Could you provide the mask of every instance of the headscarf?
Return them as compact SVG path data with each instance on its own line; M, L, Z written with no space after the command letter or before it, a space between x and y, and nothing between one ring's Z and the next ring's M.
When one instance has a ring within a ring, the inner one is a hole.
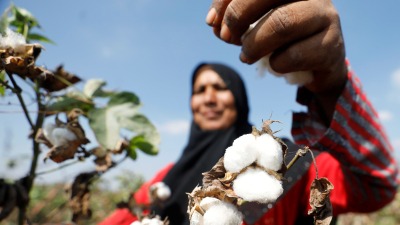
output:
M179 159L163 180L163 182L167 184L171 190L171 195L165 204L161 207L154 208L155 213L163 218L168 217L171 225L178 225L189 224L189 220L187 212L188 198L187 193L190 193L198 185L202 185L202 173L210 170L224 154L227 147L231 146L234 140L241 135L251 132L251 124L248 122L249 110L246 90L242 80L237 72L228 66L218 63L201 63L195 69L192 75L192 96L193 94L193 86L195 82L197 73L203 66L210 66L223 80L234 96L237 113L237 119L233 126L223 130L207 131L202 131L197 124L192 121L188 143Z

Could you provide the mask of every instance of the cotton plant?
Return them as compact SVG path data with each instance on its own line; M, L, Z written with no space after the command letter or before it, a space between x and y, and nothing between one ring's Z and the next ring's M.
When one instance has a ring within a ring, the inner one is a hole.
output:
M242 213L238 210L239 206L248 202L256 202L262 204L274 204L283 192L282 180L287 170L302 156L311 151L307 146L303 149L299 149L294 158L286 165L284 160L287 152L287 146L283 141L274 135L275 134L270 127L271 124L278 121L268 120L263 123L261 131L253 127L253 131L249 134L245 134L234 140L232 145L225 150L225 153L211 170L203 174L203 185L195 188L188 196L189 200L188 211L191 225L242 225L243 217ZM318 179L318 171L317 176L311 189L310 204L313 210L310 210L309 214L317 218L321 208L331 210L329 198L329 193L333 189L333 185L325 178ZM326 224L331 219L324 217L325 223L320 224ZM316 219L316 223L321 221ZM322 183L325 185L318 185Z

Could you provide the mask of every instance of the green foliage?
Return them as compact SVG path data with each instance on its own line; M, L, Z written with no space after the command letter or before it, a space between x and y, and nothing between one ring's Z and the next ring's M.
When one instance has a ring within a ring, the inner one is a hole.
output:
M0 71L0 82L2 83L6 82L6 78L5 73L4 71ZM6 88L2 85L0 85L0 96L4 96L5 94L5 90Z
M19 215L14 214L11 221L18 221L18 224L24 224L27 218L34 223L54 222L67 221L72 215L68 201L70 197L64 193L59 184L54 190L48 186L34 186L39 156L42 152L42 147L47 146L49 150L46 157L56 162L62 162L76 157L80 160L94 156L94 163L97 169L90 174L100 176L119 163L113 161L112 154L117 154L125 152L125 158L137 159L137 148L150 155L157 155L160 138L154 125L139 111L141 104L139 97L132 92L124 91L108 91L103 89L107 82L97 79L89 79L85 84L82 91L72 85L82 79L64 70L62 66L58 67L54 72L35 65L35 61L41 51L41 46L35 43L23 46L26 52L14 51L2 48L5 58L12 59L3 64L0 68L0 96L4 96L6 89L10 89L17 97L32 131L30 138L34 140L32 144L33 155L29 174L23 180L20 195L26 196L30 193L30 203L26 201L20 205L13 204L10 209L19 208ZM95 224L115 208L116 201L127 200L127 193L122 196L115 194L110 195L92 184L93 180L80 175L75 179L72 191L74 206L87 206L88 198L78 194L82 192L86 196L94 192L100 192L94 199L90 198L90 207L94 213L91 221L84 224ZM37 19L27 10L11 5L3 14L0 23L0 32L3 36L9 29L23 35L27 43L34 41L53 43L49 38L31 31L41 28ZM38 112L35 120L32 119L24 100L22 93L31 91L30 96L36 96L33 101L37 104ZM80 118L86 119L99 145L91 150L86 149L88 143L97 144L95 140L89 140L86 136L87 128L80 124ZM131 187L129 192L139 187L144 180L133 176L122 178L124 182L123 188ZM52 124L42 127L45 120L49 119L48 115L61 114L67 115L67 121L63 121L57 116ZM26 87L33 89L27 90L19 86L13 75L17 75L29 82L28 77L32 83ZM88 210L74 211L73 222L77 223L80 219L89 216ZM108 202L101 202L101 197L106 197ZM0 202L4 200L4 196L0 196ZM6 79L6 75L6 70L10 83ZM45 171L40 174L44 174L53 171ZM64 168L72 163L59 168ZM97 214L97 208L101 213ZM107 212L101 211L107 208ZM12 199L17 200L18 196ZM89 193L87 188L91 189Z
M7 27L13 28L15 32L22 34L25 38L28 43L34 41L39 41L45 43L50 43L55 44L50 39L40 34L31 32L32 29L36 28L40 29L41 27L38 21L30 12L25 9L12 5L2 14L2 21L0 25L0 30L2 34L3 34Z

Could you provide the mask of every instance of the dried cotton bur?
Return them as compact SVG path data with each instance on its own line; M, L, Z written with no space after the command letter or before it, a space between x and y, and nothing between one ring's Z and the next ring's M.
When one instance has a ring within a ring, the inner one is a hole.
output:
M4 70L10 75L15 74L24 79L28 78L33 81L37 81L41 87L50 92L58 91L80 81L81 79L75 75L67 72L60 66L54 71L50 71L43 67L34 65L41 52L44 48L39 43L27 44L25 39L21 34L13 32L11 29L7 29L4 35L0 35L0 71Z
M203 174L203 186L198 186L188 195L189 199L188 210L191 225L241 225L244 217L237 207L248 202L256 202L264 204L274 204L283 192L282 182L286 171L296 162L298 158L306 154L310 149L306 147L305 149L300 149L293 160L286 166L284 161L287 150L286 144L280 139L274 136L274 132L270 128L271 124L278 121L268 120L263 123L262 130L260 131L253 127L252 133L243 135L236 139L231 146L227 148L224 155L211 170ZM311 198L315 199L313 191Z
M310 197L309 201L311 208L307 213L314 216L314 224L319 225L329 225L331 222L333 213L332 206L329 196L331 191L334 187L332 183L326 178L320 178L319 180L318 175L311 185Z

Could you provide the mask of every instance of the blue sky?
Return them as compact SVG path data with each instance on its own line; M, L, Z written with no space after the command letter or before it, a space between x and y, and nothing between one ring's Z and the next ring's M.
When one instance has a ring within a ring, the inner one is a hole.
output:
M247 86L251 108L250 119L252 123L259 126L262 120L271 117L284 123L273 128L282 130L279 135L290 135L291 111L303 109L294 102L296 87L285 84L284 80L269 76L259 77L255 65L242 64L239 60L240 48L224 43L216 38L204 21L211 1L189 0L163 1L157 0L116 0L112 1L100 0L71 1L49 0L13 0L14 4L27 9L37 17L43 28L42 33L56 42L56 45L47 44L37 63L52 69L62 63L66 69L85 79L98 78L106 80L108 88L135 92L143 102L142 112L157 126L161 134L160 154L153 158L140 153L137 161L128 161L109 175L109 178L126 168L149 178L164 165L177 159L186 143L191 116L189 106L189 82L191 72L195 65L204 60L224 62L232 66L241 73ZM397 0L369 1L353 0L351 1L334 1L341 18L347 54L353 69L359 77L368 96L381 116L383 124L396 151L400 151L400 97L400 31L399 27L400 17L398 10L400 4ZM4 163L0 163L0 176L22 176L26 171L31 146L27 139L28 131L23 115L18 107L6 105L8 102L17 103L15 99L2 98L0 102L0 125L0 153L7 159L24 158L18 161L17 168L11 171L4 171ZM94 166L90 163L77 166L72 170L60 172L38 179L55 181L72 179L80 166L88 170ZM57 167L54 163L48 161L41 169ZM1 0L0 7L2 11L11 1Z

